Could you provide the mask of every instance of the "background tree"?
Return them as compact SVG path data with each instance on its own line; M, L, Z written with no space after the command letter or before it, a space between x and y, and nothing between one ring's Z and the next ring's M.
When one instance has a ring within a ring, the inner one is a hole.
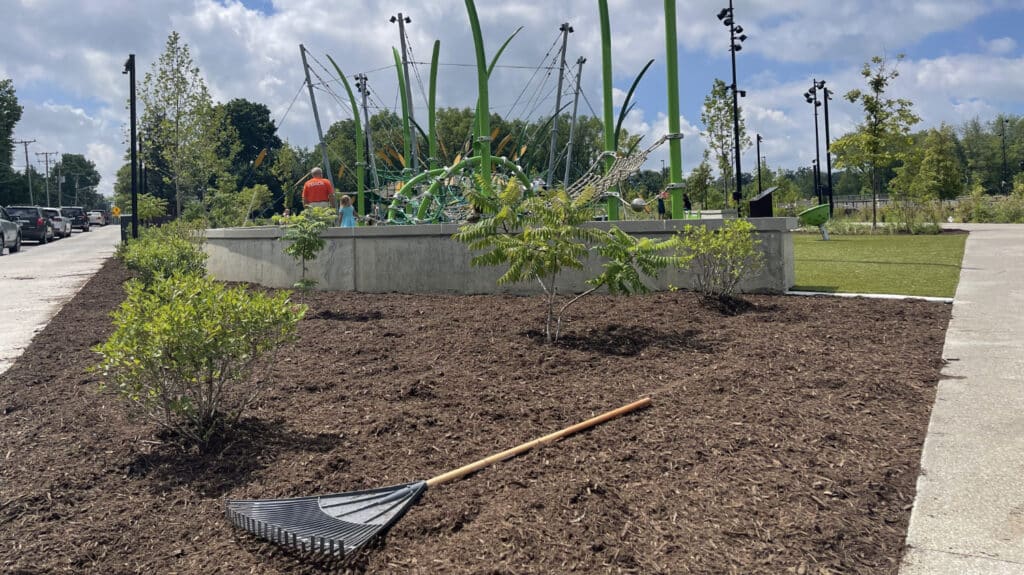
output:
M735 189L734 160L735 149L734 134L734 112L731 97L728 92L728 88L725 81L715 78L711 92L705 98L700 118L706 129L701 134L714 154L724 192L723 200L727 206L730 190ZM750 147L751 142L746 133L745 123L740 109L739 127L740 150Z
M217 175L228 171L232 159L231 154L237 144L237 135L227 118L225 112L214 107L208 90L198 68L194 65L188 45L182 41L178 32L172 32L168 38L164 51L144 78L140 92L140 98L144 106L141 124L148 150L148 159L161 160L166 164L166 173L162 174L165 181L169 180L175 207L175 214L180 214L185 200L198 195L216 179ZM155 194L165 196L167 191L153 190Z
M861 73L868 85L868 91L853 89L844 96L849 102L861 104L865 114L864 121L852 132L833 142L832 147L837 166L856 169L869 176L872 193L872 227L877 227L877 199L881 189L881 170L892 167L908 144L910 128L921 119L912 111L913 104L909 100L888 98L886 92L890 85L899 75L898 69L890 66L884 57L876 56L863 66ZM897 57L897 61L904 59L902 54Z
M711 165L709 161L710 152L705 148L701 163L694 169L688 177L686 183L686 190L690 195L691 203L700 202L700 209L710 209L709 200L713 200L717 196L710 193L713 182L713 177Z
M64 181L53 180L57 193L58 205L75 205L82 206L88 209L105 207L106 202L95 187L100 183L101 177L94 163L81 154L62 154L59 161L51 167L51 174L60 174Z
M12 174L14 144L13 143L13 134L15 126L21 119L23 108L19 103L12 79L6 78L0 81L0 174Z

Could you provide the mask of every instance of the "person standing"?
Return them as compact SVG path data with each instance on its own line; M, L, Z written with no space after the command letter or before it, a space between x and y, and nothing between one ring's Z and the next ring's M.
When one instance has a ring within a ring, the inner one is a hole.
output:
M302 194L303 205L305 208L316 207L331 207L330 200L334 191L330 181L324 178L320 167L316 167L311 170L311 178L307 181L303 187Z
M666 208L665 201L668 196L667 191L663 190L657 196L657 209L658 219L666 219Z
M340 214L340 227L356 227L355 212L352 199L349 195L342 195L340 201L339 216Z
M688 195L689 194L684 194L683 198L684 206L684 210L688 215L692 210L692 206L691 201Z

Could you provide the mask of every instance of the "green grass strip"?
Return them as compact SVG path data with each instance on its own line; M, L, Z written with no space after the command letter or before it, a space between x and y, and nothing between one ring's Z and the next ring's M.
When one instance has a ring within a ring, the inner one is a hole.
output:
M823 241L819 234L794 234L794 248L796 284L793 290L850 293L876 293L942 297L953 297L957 287L967 234L915 235L833 235L829 241Z

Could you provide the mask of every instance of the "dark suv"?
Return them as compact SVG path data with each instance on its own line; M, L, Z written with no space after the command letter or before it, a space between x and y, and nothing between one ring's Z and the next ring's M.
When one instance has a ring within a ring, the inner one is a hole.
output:
M41 207L37 206L10 206L5 209L9 216L18 222L21 228L22 235L23 239L36 241L43 245L53 239L55 234L52 221L46 217Z
M86 211L84 208L77 206L60 208L61 215L72 220L72 229L80 229L85 232L90 231L90 222Z

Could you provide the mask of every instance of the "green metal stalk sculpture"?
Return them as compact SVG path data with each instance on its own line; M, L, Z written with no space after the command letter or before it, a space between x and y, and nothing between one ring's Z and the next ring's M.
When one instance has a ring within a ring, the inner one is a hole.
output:
M616 152L612 91L612 72L610 23L607 0L598 0L600 16L602 51L602 71L604 107L603 106L605 151ZM614 221L619 219L619 202L617 198L611 198L606 202L608 219ZM612 156L605 159L605 170L609 170L615 160Z
M480 159L481 177L490 186L492 169L491 165L490 126L490 119L488 89L488 70L481 29L474 0L465 0L465 2L474 40L477 66L478 82L478 107L476 133L474 144L476 154Z
M401 57L397 49L393 48L393 52L396 70L398 74L399 90L401 95L401 99L403 123L403 159L404 167L403 172L407 173L411 164L411 132L409 116L409 107L411 104L407 99L404 76L403 77Z
M670 135L669 146L670 165L669 184L671 199L671 219L681 219L685 218L682 187L676 186L682 182L681 157L681 139L677 136L680 132L678 61L678 50L676 28L676 0L664 0L666 35L666 60L668 91L668 122Z
M356 211L359 216L364 216L365 202L364 204L365 172L366 161L365 156L365 143L361 123L361 119L354 95L350 85L340 68L330 55L326 55L335 69L345 88L349 98L354 120L356 144L356 166L357 198Z
M435 170L438 166L438 148L436 128L436 105L437 75L439 58L440 40L435 40L431 61L428 104L428 148L429 152L428 163L428 170Z

